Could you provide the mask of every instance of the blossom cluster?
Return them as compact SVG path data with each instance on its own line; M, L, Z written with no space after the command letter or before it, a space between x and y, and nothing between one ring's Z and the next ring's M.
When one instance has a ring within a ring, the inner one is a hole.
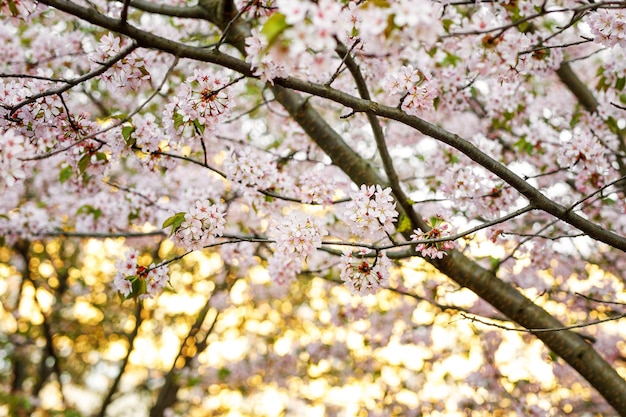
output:
M582 169L600 173L606 169L605 155L607 151L598 140L590 131L574 131L575 138L564 143L558 155L557 160L560 165L569 167L580 166Z
M225 207L221 204L214 204L207 200L197 200L194 206L190 208L188 213L182 213L182 221L178 226L174 225L172 239L175 244L188 250L197 250L202 248L215 242L216 237L223 235L225 221Z
M0 18L13 20L18 19L22 19L26 21L33 17L43 10L45 6L37 2L25 0L18 1L0 1Z
M448 253L445 251L453 249L455 245L452 241L447 240L432 242L425 242L425 240L436 239L441 239L451 235L452 230L452 226L447 222L443 218L439 213L429 219L425 218L423 219L431 229L424 233L421 229L416 229L412 235L410 236L413 241L419 241L416 246L416 251L421 253L422 256L426 257L442 259Z
M187 78L185 83L180 86L180 90L177 94L165 107L163 120L167 133L173 137L182 137L186 130L190 129L193 135L213 132L220 121L228 117L231 113L233 102L228 92L228 88L230 81L229 77L220 72L214 73L207 69L195 69L193 75Z
M252 65L254 75L259 76L262 81L271 83L274 78L287 76L288 72L284 65L278 64L279 61L275 59L272 55L264 53L268 48L269 44L267 38L256 29L252 29L250 37L246 38L246 61Z
M291 281L302 268L303 261L322 245L322 237L328 234L324 227L320 218L308 215L302 212L294 211L272 223L267 234L275 241L272 245L275 253L269 262L268 268L274 282L283 283Z
M246 40L246 61L250 63L256 75L263 81L271 83L275 78L304 73L318 81L330 76L331 60L332 55L327 53L335 48L337 39L346 39L354 26L350 10L355 7L342 7L341 3L333 0L323 0L316 2L297 0L283 0L276 2L275 12L266 20L262 30L252 29L251 34Z
M301 212L293 211L270 226L268 234L274 241L274 247L276 251L283 255L304 259L322 245L322 236L326 235L327 233L318 217L309 216Z
M113 64L113 66L98 78L111 90L122 89L136 91L149 81L151 77L144 64L144 60L141 56L131 53ZM94 52L89 56L92 62L93 70L97 70L104 64L111 59L122 52L123 48L126 46L121 38L109 33L102 37Z
M595 41L609 47L616 45L626 48L626 12L622 9L618 9L610 10L605 8L601 8L588 15L588 22Z
M118 261L116 265L117 272L114 278L113 284L117 291L125 297L137 297L141 299L155 296L162 292L169 280L168 275L169 269L167 265L156 265L153 263L148 267L138 265L138 259L139 253L135 250L130 250L125 258Z
M269 189L274 186L278 177L278 170L275 161L271 159L268 155L257 152L253 152L250 148L243 148L243 149L231 152L230 157L225 161L224 166L227 178L234 183L239 184L245 187L252 187L261 190Z
M24 139L20 136L15 134L12 130L9 130L0 136L0 177L9 187L14 185L16 181L20 180L25 178L26 174L23 168L23 162L19 159L24 150Z
M32 136L34 131L45 124L54 124L63 112L63 106L60 98L56 95L44 95L33 102L25 105L21 105L31 97L44 93L52 86L52 83L44 79L52 76L52 70L37 69L37 76L43 79L23 79L11 80L7 82L0 80L0 117L5 120L0 121L0 126L5 125L12 125L16 128L20 126L20 133ZM10 109L15 106L14 110ZM40 134L44 132L36 132Z
M321 170L315 171L308 171L304 174L300 176L298 183L298 197L305 203L331 204L333 200L333 196L336 188L336 184L332 177L331 177Z
M388 187L384 189L379 185L372 186L362 185L359 190L350 194L351 200L346 207L346 217L353 233L362 237L375 237L380 233L381 229L390 233L393 229L393 223L397 217L398 213L395 209L396 205L391 194L392 189Z
M363 296L376 293L379 289L388 285L389 273L391 262L384 252L379 252L374 256L368 256L370 251L362 250L355 254L353 253L344 254L341 259L341 271L340 276L352 293Z
M19 210L12 210L5 213L0 211L0 235L4 238L6 243L12 244L20 239L29 240L37 239L42 234L48 231L61 228L61 221L53 216L51 216L49 211L39 203L29 201L20 206ZM3 204L7 202L7 192L2 194L3 200L0 202ZM0 191L4 191L2 187L0 182Z
M134 153L140 163L152 172L160 168L171 168L175 165L171 158L165 157L163 153L176 148L177 144L171 140L170 136L165 134L156 117L151 113L144 114L133 117L133 125L124 126L122 131L123 143L123 151L127 151L133 146L141 149L141 152Z
M415 68L411 64L400 67L399 71L390 73L383 79L382 85L383 89L390 95L404 94L401 108L408 114L416 115L432 109L434 101L438 94L437 89L430 76Z

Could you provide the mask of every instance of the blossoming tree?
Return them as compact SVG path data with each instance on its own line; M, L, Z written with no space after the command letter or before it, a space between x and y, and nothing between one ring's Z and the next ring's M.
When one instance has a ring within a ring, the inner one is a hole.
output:
M468 328L481 337L466 345L467 357L479 353L482 365L462 378L458 402L425 400L425 380L405 374L363 403L360 408L387 415L425 415L436 410L467 414L476 409L555 415L583 411L626 415L626 377L623 317L626 234L626 1L523 0L498 1L318 0L159 2L140 0L0 0L2 55L0 74L0 233L4 247L5 277L15 276L18 284L4 286L3 313L14 321L4 332L34 338L31 327L20 326L19 301L27 285L61 303L90 294L89 281L67 272L80 262L81 249L60 250L84 239L126 237L127 254L97 282L111 282L103 291L121 294L118 301L106 296L110 319L134 315L123 300L135 299L139 308L128 338L127 354L151 304L183 289L182 270L194 256L218 254L221 262L205 290L191 291L209 300L196 313L173 367L165 376L149 413L154 416L198 411L180 411L184 386L207 391L234 389L252 397L254 374L286 389L290 377L313 380L324 366L335 370L334 384L349 385L355 375L385 375L376 364L356 357L349 343L307 335L289 352L272 351L239 367L215 367L202 358L219 315L240 304L232 294L239 282L248 282L249 304L259 311L272 307L294 317L278 320L283 326L363 329L371 352L393 345L430 348L429 365L403 367L428 379L447 356L434 334L439 327L455 327L460 344ZM540 339L542 361L556 381L550 386L499 366L511 333L532 347ZM65 328L49 329L54 303L42 314L44 351L40 366L64 383L58 350L80 351ZM15 369L11 394L26 389L17 354L2 367ZM328 415L340 410L302 388L297 394ZM53 253L54 273L45 274L30 264L43 253ZM100 411L104 415L125 370L125 362ZM593 391L580 397L571 384L582 377ZM271 283L257 286L250 271L265 271ZM210 309L216 313L209 330L200 331ZM13 338L2 341L18 353L20 344ZM337 288L349 290L351 297L333 295ZM352 357L353 367L335 363ZM435 325L437 316L448 317L447 323ZM302 361L316 366L303 372ZM405 400L410 390L417 403Z

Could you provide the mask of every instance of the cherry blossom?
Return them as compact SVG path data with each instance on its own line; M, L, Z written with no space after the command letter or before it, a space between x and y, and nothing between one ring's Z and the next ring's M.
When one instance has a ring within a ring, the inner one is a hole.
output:
M195 250L200 249L215 242L216 238L222 235L224 230L225 218L225 209L221 203L215 204L208 200L201 201L197 200L187 213L184 213L183 221L175 229L172 238L176 244L188 250Z
M592 32L595 36L594 41L610 47L619 44L622 48L626 47L626 15L622 9L612 10L603 8L595 11L588 15L588 22Z
M426 241L430 239L443 239L451 235L453 230L451 225L442 218L441 214L437 214L433 217L423 219L431 229L425 232L420 229L416 229L411 236L411 239L422 242L417 243L416 247L416 251L421 253L422 256L440 259L447 255L448 250L454 249L455 245L453 241L446 240L430 243Z
M9 130L0 139L0 174L5 184L10 187L14 185L17 180L22 180L26 177L26 173L23 167L24 163L20 159L24 151L24 141L22 137Z
M311 254L322 245L322 237L328 233L323 227L319 218L311 216L307 216L300 212L293 212L271 225L268 234L274 241L274 248L281 256L292 257L296 259L304 259Z
M388 187L384 189L379 185L371 186L361 185L359 190L350 194L352 200L346 206L346 215L353 233L362 236L374 236L382 230L392 231L393 226L393 222L396 218L398 213L395 209L395 203L391 194L391 188Z
M167 265L156 265L153 263L147 268L138 264L138 259L139 253L135 250L129 250L124 259L120 259L117 264L117 272L113 281L113 285L120 294L125 297L133 296L143 298L153 297L159 295L166 286L169 279L168 274L169 269Z
M362 296L376 293L380 289L388 285L389 275L389 269L391 265L389 258L382 252L381 252L370 258L366 257L368 253L367 249L355 254L350 253L342 255L340 277L346 284L352 293Z

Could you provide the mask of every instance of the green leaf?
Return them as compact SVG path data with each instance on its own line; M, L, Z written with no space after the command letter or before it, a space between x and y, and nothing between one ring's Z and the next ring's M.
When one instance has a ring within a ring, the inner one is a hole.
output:
M231 375L231 371L227 368L223 367L218 370L218 379L221 381L225 380L227 377Z
M95 220L97 220L102 215L102 211L99 209L97 209L90 205L84 205L80 207L77 210L76 214L88 214L93 215Z
M521 151L529 155L533 154L535 149L533 144L527 141L523 135L519 140L514 143L514 147L515 147Z
M287 24L285 15L279 12L273 13L266 22L260 32L266 37L268 43L268 47L272 45L277 38L289 25Z
M610 85L607 78L608 77L602 76L599 80L596 86L596 89L600 91L606 91L610 86Z
M193 120L194 125L196 128L200 133L201 134L203 134L205 130L205 125L200 123L197 118Z
M401 214L399 219L397 228L398 232L402 233L406 232L411 231L412 227L411 221L410 221L409 217L405 214Z
M391 6L389 1L387 0L367 0L364 7L368 7L369 5L380 8L390 8Z
M131 137L131 135L135 130L134 126L129 125L122 127L122 135L126 144L129 146L134 146L135 142L136 141L134 137Z
M67 167L62 168L59 174L59 180L61 183L65 183L72 176L73 172L73 168L69 166L65 166Z
M127 295L123 297L126 300L133 298L133 299L137 299L138 296L146 293L146 284L145 280L139 278L135 275L131 276L128 276L124 278L131 282L132 286L131 292Z
M124 113L116 113L110 116L109 117L114 119L121 120L127 120L128 118L128 114Z
M619 136L620 130L619 125L617 120L613 117L609 116L606 121L610 131L615 134Z
M88 154L86 154L82 156L78 163L78 167L81 174L84 173L88 166L90 162L90 157L92 157Z
M570 127L575 127L579 122L582 115L580 115L582 114L577 112L572 115L572 118L570 122Z
M489 260L490 266L492 271L496 270L496 268L498 268L501 262L502 261L498 258L491 256L489 256Z
M96 152L96 160L99 161L108 161L108 158L106 153L102 152L98 152L97 154Z
M626 85L626 77L620 77L622 78L618 78L616 82L615 88L620 91L623 90Z
M163 222L162 229L164 229L170 226L172 226L172 234L176 232L180 227L184 221L185 216L186 212L179 212L172 216L167 219Z
M177 112L175 113L174 114L174 126L177 131L178 129L178 128L184 124L183 115Z
M145 67L146 66L142 66L138 68L142 75L145 76L150 76L150 73L148 71Z
M17 6L14 0L9 0L8 4L10 12L11 12L12 16L17 16L19 15L19 11L17 8Z

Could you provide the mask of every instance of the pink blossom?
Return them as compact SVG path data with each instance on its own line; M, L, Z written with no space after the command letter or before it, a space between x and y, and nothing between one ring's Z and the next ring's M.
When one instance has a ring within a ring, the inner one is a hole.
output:
M276 220L271 226L267 233L275 242L273 245L276 253L282 256L301 260L305 258L322 245L322 237L328 233L323 226L319 218L312 216L307 216L305 213L293 211L286 216Z
M140 56L135 51L117 62L98 78L109 88L135 91L148 83L151 77L145 66L144 58ZM108 33L101 37L95 51L89 55L94 70L98 68L117 55L127 46L127 42L112 33Z
M129 280L124 276L117 273L114 279L114 286L116 290L126 297L129 296L132 291L132 282Z
M317 170L313 171L310 171L300 176L298 187L298 197L305 203L328 204L332 203L334 194L336 189L336 181L323 170Z
M12 129L2 134L0 132L0 177L3 179L7 186L11 187L15 185L16 181L23 180L26 176L26 172L24 169L24 162L20 159L23 155L25 149L24 145L25 145L23 137L16 135Z
M302 270L302 262L291 257L279 256L271 256L268 262L267 269L269 275L273 282L279 285L285 285L290 283L296 279L296 275Z
M593 11L588 14L588 23L594 36L594 41L607 46L611 47L615 45L626 47L626 15L623 9L616 9L612 10L605 8L600 8Z
M299 0L278 0L276 4L280 12L284 14L286 18L286 22L289 24L295 24L301 22L305 17L309 9L311 4L305 1Z
M357 255L351 253L342 255L341 268L341 278L353 294L362 295L375 294L379 289L388 285L390 261L386 255L382 252L373 257L364 257L369 254L367 250L363 250Z
M380 185L372 186L362 185L358 191L350 194L351 200L346 207L346 213L352 232L361 236L373 236L382 231L389 232L393 230L393 224L398 214L395 208L395 204L389 187L383 190Z
M137 259L139 254L137 250L129 250L126 254L125 258L119 260L116 264L116 268L119 273L124 276L132 275L136 272L137 264Z
M174 233L172 239L177 245L189 250L198 250L215 242L215 239L223 234L225 222L225 207L220 203L214 204L207 200L197 200L185 215L184 220L180 226Z
M427 257L441 259L448 253L446 251L453 249L455 245L452 241L446 240L431 243L427 242L430 239L441 239L452 234L452 228L450 224L444 221L441 215L437 214L429 219L425 218L424 219L432 229L424 233L421 229L416 229L412 235L410 236L413 241L420 241L416 246L416 251L421 253L422 256Z
M240 150L233 151L230 156L225 162L224 167L228 179L232 182L241 186L248 187L254 187L260 190L266 190L272 188L278 179L278 173L276 164L270 155L254 151L247 147Z
M157 265L153 263L147 268L137 264L137 260L139 253L135 250L129 250L124 259L119 259L116 265L117 270L113 282L115 289L121 293L124 297L128 297L133 291L133 283L139 280L144 282L146 285L139 285L137 292L133 295L142 298L147 298L156 296L161 293L169 279L168 275L169 267L165 264Z

